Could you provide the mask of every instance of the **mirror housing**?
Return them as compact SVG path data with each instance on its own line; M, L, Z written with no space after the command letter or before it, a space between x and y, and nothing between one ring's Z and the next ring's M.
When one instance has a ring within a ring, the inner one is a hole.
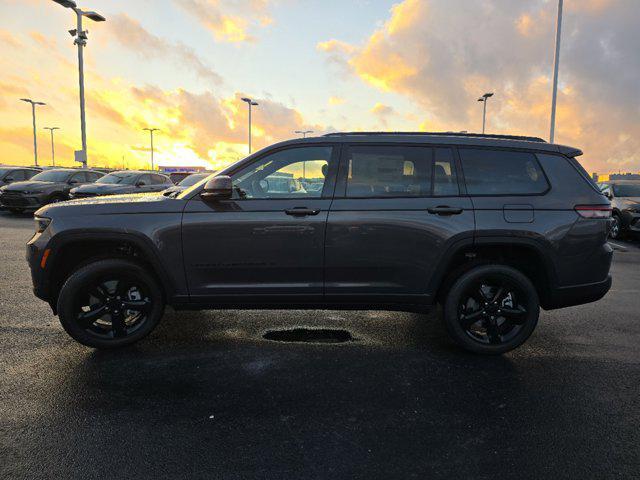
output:
M610 200L612 200L613 196L610 190L606 190L604 193L605 196Z
M231 177L225 175L221 175L212 178L206 182L200 195L204 200L213 201L231 199L233 192L233 186Z

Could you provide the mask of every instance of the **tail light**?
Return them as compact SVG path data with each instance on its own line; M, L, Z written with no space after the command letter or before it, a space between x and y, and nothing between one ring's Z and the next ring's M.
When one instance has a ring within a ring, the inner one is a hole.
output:
M578 205L573 208L581 217L593 219L607 219L612 217L612 210L611 206L603 205Z

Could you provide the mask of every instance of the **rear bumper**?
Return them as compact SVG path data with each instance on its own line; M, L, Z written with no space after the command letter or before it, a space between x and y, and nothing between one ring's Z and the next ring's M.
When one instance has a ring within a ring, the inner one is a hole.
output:
M612 286L612 278L609 274L604 281L588 284L556 288L550 295L544 307L547 310L557 309L594 302L599 300L605 296Z

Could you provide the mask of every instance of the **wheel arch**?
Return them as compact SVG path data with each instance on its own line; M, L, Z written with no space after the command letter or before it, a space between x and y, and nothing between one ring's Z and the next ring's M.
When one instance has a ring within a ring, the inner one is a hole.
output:
M517 269L529 278L536 288L541 304L544 309L550 299L552 290L557 283L557 278L552 258L545 250L545 246L535 239L523 238L488 237L478 237L472 242L462 242L451 247L442 258L430 286L430 290L437 301L441 301L448 290L456 279L465 272L477 266L490 263L504 264Z
M168 273L164 267L157 251L150 240L130 232L126 233L109 231L89 232L84 231L58 235L50 243L47 247L51 249L52 254L46 266L46 276L49 293L49 303L55 311L58 296L63 283L69 276L81 266L101 258L127 258L147 267L156 278L163 289L163 293L168 300L173 295L174 285Z

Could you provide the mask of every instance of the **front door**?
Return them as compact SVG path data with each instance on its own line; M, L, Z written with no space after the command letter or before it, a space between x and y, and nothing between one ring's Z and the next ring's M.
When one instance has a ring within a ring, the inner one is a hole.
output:
M429 283L439 262L449 246L458 241L473 241L474 214L470 200L460 194L455 157L452 148L414 145L353 145L344 149L335 196L329 215L327 225L325 286L326 300L333 303L407 303L422 304L431 302Z
M321 300L323 291L324 240L326 223L337 172L337 149L331 146L301 146L297 145L268 152L250 164L231 174L234 186L234 197L229 200L205 202L198 196L188 202L183 216L183 238L185 266L192 301L243 302L258 302L297 301L304 303Z

